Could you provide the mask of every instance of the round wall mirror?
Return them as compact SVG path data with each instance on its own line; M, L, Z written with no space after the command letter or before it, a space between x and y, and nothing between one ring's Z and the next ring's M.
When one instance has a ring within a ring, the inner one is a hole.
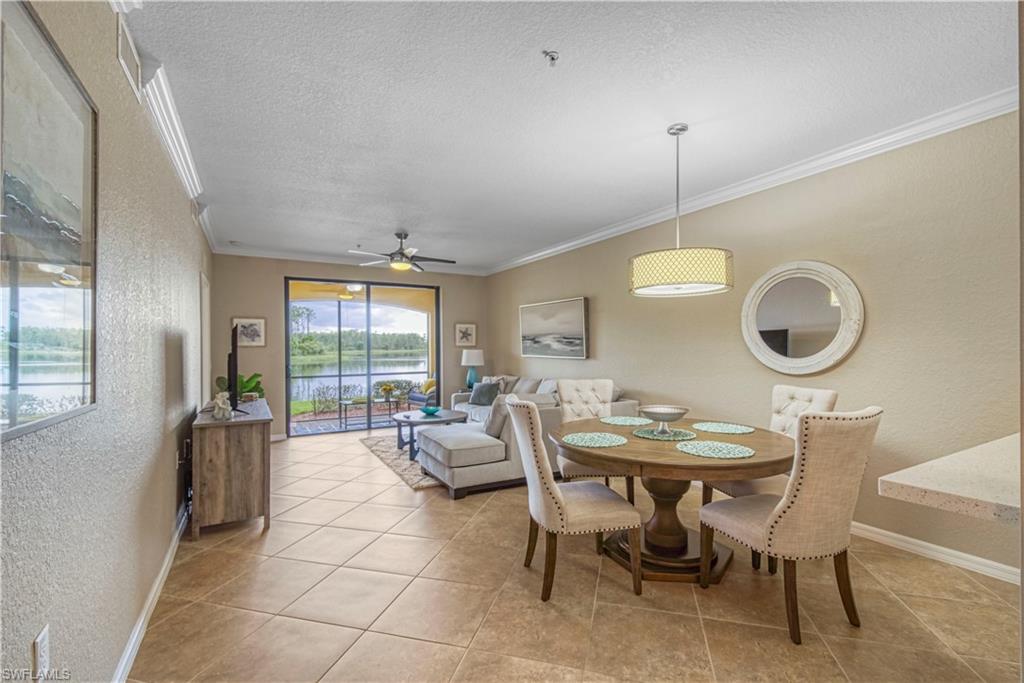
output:
M801 261L781 265L768 272L753 285L744 302L742 324L744 338L751 351L762 363L782 373L798 375L822 371L840 362L854 347L859 337L863 318L863 303L855 285L845 273L825 263Z

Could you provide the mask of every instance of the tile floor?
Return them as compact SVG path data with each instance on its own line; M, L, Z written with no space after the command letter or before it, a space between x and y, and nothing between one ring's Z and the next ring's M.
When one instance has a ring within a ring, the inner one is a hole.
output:
M561 539L553 596L547 604L539 600L543 542L531 570L521 566L528 528L525 489L511 489L450 502L442 488L411 491L359 443L360 433L297 438L273 446L272 528L265 536L258 521L205 530L199 542L183 540L132 670L130 679L147 682L193 680L250 681L534 681L683 680L1020 681L1018 587L855 537L850 568L863 627L857 630L846 623L829 562L801 563L799 583L804 645L791 645L786 631L781 577L752 571L747 553L740 549L723 582L704 591L687 584L645 583L643 597L633 596L627 572L594 552L592 537ZM695 525L699 495L692 491L680 505L685 522ZM648 513L652 502L643 494L637 503Z

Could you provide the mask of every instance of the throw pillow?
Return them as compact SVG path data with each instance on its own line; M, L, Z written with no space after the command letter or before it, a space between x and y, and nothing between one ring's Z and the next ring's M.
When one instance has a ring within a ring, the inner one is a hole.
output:
M484 427L484 431L490 436L499 439L508 417L508 408L506 404L506 395L498 395L494 401L489 415Z
M496 383L487 383L481 382L474 385L469 403L474 405L487 406L492 405L499 394L499 385Z
M613 385L612 402L616 402L620 400L624 392L624 390L616 385Z
M500 376L484 376L480 381L480 383L487 384L495 384L499 387L498 392L500 394L506 393L504 390L505 385L505 381L503 376L499 375Z
M533 378L521 377L513 388L508 390L506 393L516 393L517 395L530 394L535 394L540 383L540 379Z
M423 384L421 388L421 393L427 394L436 387L436 379L427 379Z
M542 394L553 394L557 392L557 379L542 379L535 391L535 393Z

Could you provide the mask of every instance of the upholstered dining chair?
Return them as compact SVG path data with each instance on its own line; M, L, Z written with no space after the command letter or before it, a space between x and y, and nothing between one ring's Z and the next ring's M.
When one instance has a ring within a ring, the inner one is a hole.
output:
M839 395L834 390L807 388L785 385L777 385L772 388L771 404L772 412L769 428L795 439L799 416L806 411L829 412L834 410ZM765 494L784 495L791 474L780 474L773 476L749 480L738 480L715 482L705 482L702 486L702 500L705 505L712 500L713 489L735 498L743 496ZM752 552L752 565L755 570L760 568L760 555L756 552ZM769 558L769 573L775 574L777 569L776 560Z
M563 423L577 420L606 417L610 417L614 388L614 381L607 379L585 379L581 380L557 380L557 388ZM603 478L606 486L610 485L609 477L625 477L627 499L631 504L635 502L635 485L633 476L583 465L558 455L557 460L563 479L570 480L581 478Z
M839 593L848 619L853 626L860 626L850 582L847 553L854 510L873 441L881 419L882 408L872 406L856 412L804 412L797 421L794 468L783 495L761 494L722 500L703 505L699 510L701 547L700 586L707 589L715 531L721 533L759 553L783 560L785 599L790 638L797 644L801 642L797 597L796 561L833 557Z
M506 397L506 404L516 435L527 481L530 522L525 567L531 565L537 542L539 526L546 530L545 563L541 599L546 602L550 597L554 577L558 535L595 534L599 553L605 532L628 530L634 591L638 596L642 592L641 569L640 527L642 523L639 511L609 488L593 481L556 483L544 443L540 417L536 404L521 400L513 394Z

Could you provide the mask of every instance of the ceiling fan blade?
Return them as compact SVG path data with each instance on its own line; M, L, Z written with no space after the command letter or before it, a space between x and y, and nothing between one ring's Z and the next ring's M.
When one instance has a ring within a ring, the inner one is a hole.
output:
M454 260L446 259L429 257L423 256L416 256L412 259L416 261L443 263L454 264L457 262Z
M418 252L418 248L405 248L404 250L404 254L408 257L412 257L413 256Z
M411 265L412 269L417 272L425 272L425 270L415 262L412 262Z
M383 260L379 260L368 262L358 264L361 266L369 266L383 264L390 262L386 259L381 259Z
M362 250L349 249L347 253L358 255L371 256L382 257L386 257L389 255L375 252L361 251Z

